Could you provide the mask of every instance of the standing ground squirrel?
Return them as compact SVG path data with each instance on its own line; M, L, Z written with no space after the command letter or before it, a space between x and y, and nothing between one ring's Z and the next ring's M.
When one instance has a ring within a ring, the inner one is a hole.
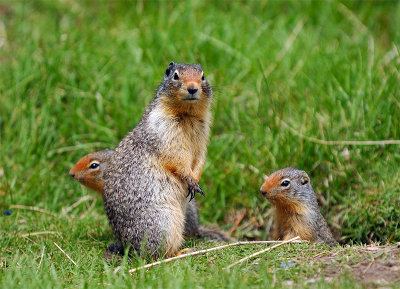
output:
M188 202L196 193L204 194L198 184L204 164L209 134L211 116L212 88L204 76L201 66L197 64L191 65L171 62L166 69L162 83L139 123L117 146L104 175L104 207L116 237L125 244L130 244L135 251L141 255L150 255L154 257L162 255L173 256L183 242L184 221Z
M332 247L337 244L332 235L323 217L320 212L315 194L310 183L310 179L306 172L292 167L288 167L277 171L271 174L262 185L260 189L262 194L276 207L274 221L273 238L277 240L287 240L297 236L304 240L308 240L316 242L324 242Z
M110 158L115 151L110 149L104 149L106 150L97 151L84 156L72 168L69 173L71 177L78 181L83 185L98 192L103 197L104 177L103 179L104 172L107 168ZM184 237L203 238L210 240L221 241L228 241L230 240L224 233L212 228L199 225L197 205L194 198L188 205L185 218Z

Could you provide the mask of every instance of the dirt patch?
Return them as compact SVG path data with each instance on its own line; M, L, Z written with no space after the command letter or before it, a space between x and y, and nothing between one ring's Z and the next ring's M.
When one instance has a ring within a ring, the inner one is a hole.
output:
M399 250L398 246L390 248L378 248L375 254L368 260L366 260L351 267L351 271L356 278L360 281L364 283L372 283L381 284L394 283L400 281L400 271ZM380 255L375 257L376 254Z
M333 252L326 251L313 257L315 262L322 263L323 267L322 273L325 277L330 278L340 276L346 271L353 275L356 280L366 285L377 285L379 286L393 284L400 281L400 248L397 246L381 246L369 245L371 246L359 247L353 247L353 252L348 254L347 255L345 247L343 251Z

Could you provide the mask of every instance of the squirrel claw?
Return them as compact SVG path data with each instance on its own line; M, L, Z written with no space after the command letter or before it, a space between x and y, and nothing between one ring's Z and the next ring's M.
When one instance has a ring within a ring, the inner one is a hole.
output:
M204 198L205 196L205 194L203 190L198 186L198 191L196 192L200 193Z
M203 190L202 190L198 184L191 179L189 179L188 182L188 197L190 194L190 198L189 202L195 197L196 193L200 193L203 196L205 196L205 194Z

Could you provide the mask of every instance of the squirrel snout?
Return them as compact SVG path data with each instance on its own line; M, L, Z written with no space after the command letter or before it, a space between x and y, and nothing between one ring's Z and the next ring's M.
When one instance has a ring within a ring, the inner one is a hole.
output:
M195 88L191 87L192 88L187 88L188 93L194 95L196 92L197 94L198 88Z
M199 89L200 88L193 84L192 84L188 86L187 87L187 93L184 97L183 95L183 100L190 102L192 102L197 101L200 97L199 92L198 94Z
M70 171L69 174L72 178L75 178L75 173L74 173Z
M265 197L267 193L267 192L262 190L261 188L260 190L261 194Z

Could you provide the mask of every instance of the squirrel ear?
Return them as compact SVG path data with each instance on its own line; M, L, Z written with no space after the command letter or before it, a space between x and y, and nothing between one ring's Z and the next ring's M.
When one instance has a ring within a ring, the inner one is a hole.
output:
M309 181L309 177L307 175L303 175L300 180L302 185L304 185L308 183Z
M174 62L170 62L165 72L165 76L169 76L172 69L172 68L175 64Z

